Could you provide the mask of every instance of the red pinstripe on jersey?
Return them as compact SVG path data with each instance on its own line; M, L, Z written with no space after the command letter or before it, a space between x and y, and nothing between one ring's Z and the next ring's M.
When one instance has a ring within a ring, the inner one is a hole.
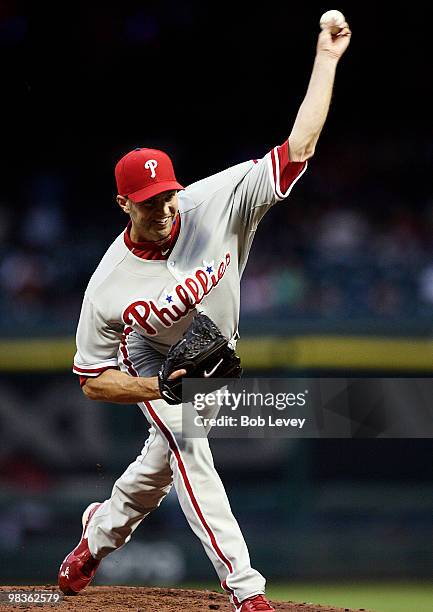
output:
M73 369L75 373L79 374L83 374L89 376L96 376L106 370L115 367L113 366L109 366L97 368L87 368L87 369L79 367L74 364Z
M307 161L299 162L291 162L289 156L289 148L287 139L283 144L272 149L270 153L271 157L273 182L276 195L280 199L286 198L294 185L307 168Z
M79 374L79 379L80 385L82 388L86 381L90 377L97 377L103 372L109 369L119 369L115 366L108 366L99 368L85 369L79 367L74 364L73 369L73 373Z
M127 343L128 335L134 330L130 327L125 327L122 335L120 348L123 359L123 364L127 367L129 374L136 377L139 376L133 365L131 360L129 358L128 348Z
M79 375L80 386L83 387L86 381L90 377L94 378L99 376L103 372L109 369L119 369L115 366L110 366L99 368L86 369L80 368L74 364L73 368L73 372Z
M128 335L133 331L131 327L125 327L124 331L121 338L120 350L123 359L123 363L131 375L137 377L138 375L129 357L127 342ZM109 366L97 368L89 368L85 369L74 365L73 369L74 373L79 374L80 384L81 388L84 385L88 377L97 377L103 372L109 369L119 369L115 366Z

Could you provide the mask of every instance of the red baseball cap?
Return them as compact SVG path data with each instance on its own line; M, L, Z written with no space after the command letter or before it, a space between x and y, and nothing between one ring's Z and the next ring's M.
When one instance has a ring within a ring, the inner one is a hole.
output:
M185 189L178 183L175 176L172 162L169 156L162 151L154 149L142 148L137 148L120 159L115 168L115 172L118 194L127 197L135 202L140 202L148 199L164 191Z

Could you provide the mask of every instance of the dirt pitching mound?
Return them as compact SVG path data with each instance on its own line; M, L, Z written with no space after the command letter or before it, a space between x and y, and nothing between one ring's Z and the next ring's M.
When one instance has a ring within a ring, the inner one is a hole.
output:
M214 591L134 587L120 587L108 586L106 587L89 587L77 596L65 596L62 602L54 605L37 605L24 602L17 604L0 603L0 612L24 611L69 612L204 612L215 610L222 612L233 612L226 595ZM344 608L336 608L307 603L281 602L271 601L277 612L360 612ZM5 586L0 587L0 600L5 597L5 591L45 591L58 592L56 586L41 586L29 587L17 586L13 587Z

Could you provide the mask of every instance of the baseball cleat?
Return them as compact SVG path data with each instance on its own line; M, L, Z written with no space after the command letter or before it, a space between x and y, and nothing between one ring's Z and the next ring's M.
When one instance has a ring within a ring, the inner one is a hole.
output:
M264 595L256 595L241 602L240 607L235 607L235 612L275 612L275 609L271 606L269 602Z
M90 521L96 511L101 505L98 501L89 505L84 512L82 516L82 521L83 529L81 538L78 544L65 558L60 567L58 577L58 584L61 591L66 595L76 595L88 585L93 578L101 561L96 559L91 554L88 545L87 529Z

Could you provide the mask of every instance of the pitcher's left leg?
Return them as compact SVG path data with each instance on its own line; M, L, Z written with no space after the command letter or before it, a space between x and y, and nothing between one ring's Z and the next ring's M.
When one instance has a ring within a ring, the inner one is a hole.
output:
M251 567L247 546L239 526L233 514L222 482L215 468L207 437L182 439L180 433L182 429L181 416L182 406L171 406L161 400L141 404L147 411L150 419L166 438L170 449L169 461L173 473L174 483L182 509L193 531L200 539L216 571L223 586L233 597L235 602L243 600L256 594L264 593L266 581L260 573Z

